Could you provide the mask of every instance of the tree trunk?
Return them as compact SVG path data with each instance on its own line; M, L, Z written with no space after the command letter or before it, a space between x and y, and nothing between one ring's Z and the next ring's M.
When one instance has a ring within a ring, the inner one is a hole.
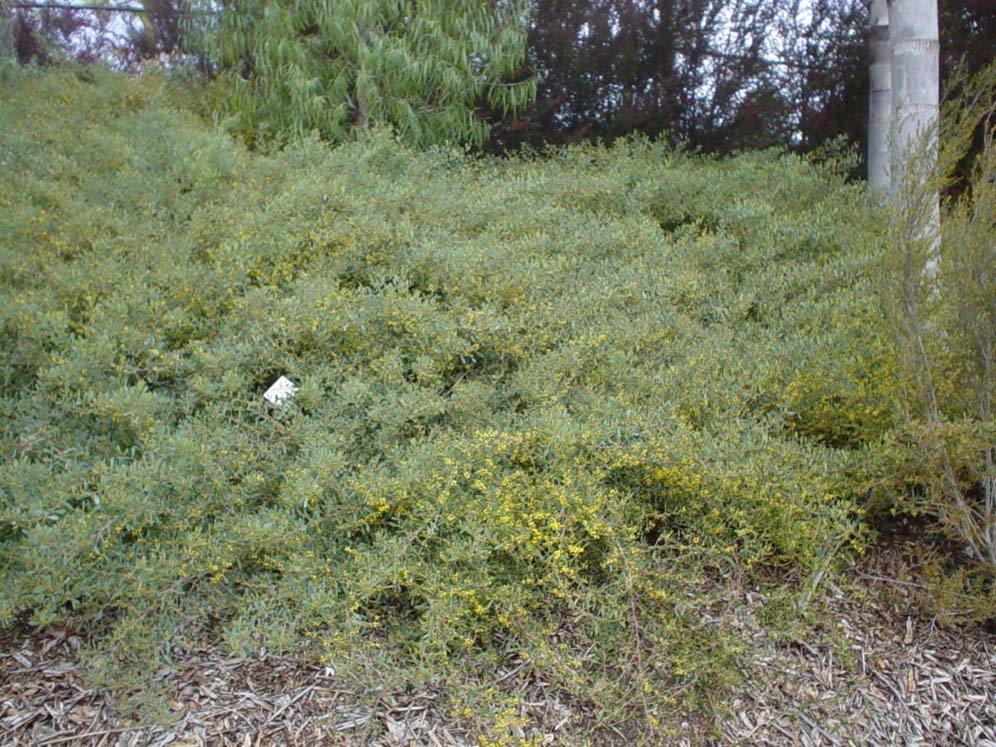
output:
M681 114L676 86L676 50L674 4L671 0L662 0L657 4L658 22L656 37L653 49L654 69L656 80L657 105L663 114L663 120L668 128L676 128Z
M870 11L870 84L868 142L868 184L874 192L885 195L890 192L890 159L889 144L892 103L891 69L888 8L887 0L872 0Z

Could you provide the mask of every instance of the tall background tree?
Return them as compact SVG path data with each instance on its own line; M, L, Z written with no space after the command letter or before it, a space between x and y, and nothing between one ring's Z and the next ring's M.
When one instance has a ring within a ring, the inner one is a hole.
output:
M864 68L866 12L860 0L819 0L804 4L797 0L534 0L527 63L541 78L536 103L515 119L496 117L491 146L496 149L597 138L607 140L636 131L655 136L664 133L695 148L719 152L781 144L809 147L841 134L862 140L865 123L861 109L868 88Z
M509 82L524 60L529 6L517 0L342 0L333 4L312 0L278 3L261 0L223 1L214 26L204 36L206 48L215 60L226 88L225 104L237 115L240 129L253 140L278 140L315 131L328 141L341 141L374 124L391 125L407 142L422 145L444 142L481 143L488 137L488 124L474 112L478 100L508 114L528 103L535 89L531 78Z
M296 3L255 0L135 0L144 13L5 6L21 61L45 62L63 55L135 69L154 57L189 62L227 83L226 101L246 135L259 139L292 137L314 129L333 141L370 122L388 122L414 143L456 138L476 144L490 134L488 148L498 152L523 145L613 138L633 132L667 137L699 149L721 153L780 144L807 150L842 134L863 148L867 142L869 18L865 0L491 0L420 2L413 0L342 0L332 13L315 0ZM996 13L992 0L939 0L942 81L962 58L971 70L980 69L996 55Z
M69 2L8 2L0 3L0 10L10 27L18 60L23 64L45 64L66 58L86 63L101 61L120 69L136 69L147 60L164 56L192 61L192 57L181 54L187 32L194 28L192 12L186 0L149 0L121 5L99 2L80 4Z
M790 46L786 53L787 59L795 61L795 67L784 68L784 86L790 87L798 80L798 146L803 149L812 149L829 140L843 136L863 147L867 137L866 103L869 87L867 72L868 45L867 26L868 12L864 0L817 0L804 4L795 0L782 8L782 15L790 24L783 35Z
M978 73L996 58L996 3L992 0L938 0L939 30L941 46L941 68L942 78L950 77L959 63L964 62L969 73Z

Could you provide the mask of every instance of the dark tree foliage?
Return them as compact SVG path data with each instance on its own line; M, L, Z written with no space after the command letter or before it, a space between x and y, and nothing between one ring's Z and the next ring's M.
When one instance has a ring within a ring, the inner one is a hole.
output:
M153 58L163 54L172 54L181 50L190 17L187 3L183 0L147 0L141 4L147 11L139 17L140 25L133 26L130 32L131 58L138 60Z
M843 135L864 150L867 134L867 8L864 0L603 0L535 0L527 63L542 77L536 104L514 120L495 120L491 145L495 150L587 139L611 139L634 131L654 136L666 133L673 139L707 151L726 152L780 144L806 150ZM971 70L978 70L994 58L996 31L996 0L940 0L943 73L947 76L963 56Z
M490 110L491 134L489 148L494 151L594 139L610 140L634 132L669 138L706 151L725 152L776 145L810 149L843 134L864 151L867 122L867 11L864 0L534 0L526 65L510 82L541 75L536 103L513 118ZM66 56L83 61L108 60L127 69L162 54L177 54L198 18L190 14L189 0L148 0L143 14L116 14L86 10L12 9L14 40L20 62L42 64ZM978 71L996 57L996 0L939 0L942 77L947 79L961 60L970 71ZM187 56L205 72L217 70L209 58Z
M85 63L105 61L120 69L130 69L147 60L164 55L173 55L181 51L191 16L186 0L148 0L127 5L145 9L142 13L122 12L109 5L107 10L96 10L93 6L73 8L71 3L55 4L51 7L19 7L15 1L10 9L15 47L19 63L45 65L61 59L70 59Z
M655 137L665 132L696 145L704 144L720 128L731 125L742 102L736 100L740 91L734 80L756 69L762 36L745 33L746 28L763 23L764 0L688 0L643 2L634 0L535 0L529 41L528 66L542 77L535 105L517 119L498 123L491 144L499 150L525 143L567 142L589 138L611 139L636 130ZM728 14L736 19L725 40L720 38L720 28Z
M957 77L959 72L970 76L980 73L996 60L996 0L938 0L940 47L940 61L942 81ZM971 182L972 165L984 148L986 122L980 122L976 128L972 144L958 164L948 191L951 196L958 195L968 189Z
M978 73L996 58L996 0L939 0L938 4L940 29L942 78L950 75L963 60L969 73Z
M93 43L87 43L80 32L94 26L78 12L66 9L44 9L32 11L25 9L14 9L12 23L14 45L18 61L22 64L48 64L56 57L60 57L62 50L73 48L75 58L84 62L95 62L100 56L100 52ZM80 43L74 44L74 39L80 39Z
M869 84L867 42L868 14L863 0L817 0L812 5L812 16L797 28L794 35L799 44L798 56L799 78L798 147L811 149L829 140L842 136L859 145L861 154L866 152Z

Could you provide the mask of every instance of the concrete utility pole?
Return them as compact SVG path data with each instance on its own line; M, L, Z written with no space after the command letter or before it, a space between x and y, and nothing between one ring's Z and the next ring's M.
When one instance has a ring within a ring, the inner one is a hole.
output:
M13 12L5 7L0 7L0 66L10 63L16 62L16 52L14 35L15 31L15 21Z
M892 115L889 147L891 151L890 170L891 201L894 221L907 224L912 229L908 239L920 244L926 253L924 272L933 279L937 274L940 250L940 207L938 189L930 184L936 167L939 119L939 44L937 0L888 0L891 53Z
M891 146L893 167L891 173L892 192L895 196L908 174L910 158L914 157L919 144L936 150L936 134L939 106L939 42L937 0L888 0L888 18L891 44L892 130ZM928 156L931 168L933 159Z
M868 144L868 184L874 192L888 196L890 189L890 158L889 145L892 105L891 64L888 5L887 0L872 0L870 7L870 82Z

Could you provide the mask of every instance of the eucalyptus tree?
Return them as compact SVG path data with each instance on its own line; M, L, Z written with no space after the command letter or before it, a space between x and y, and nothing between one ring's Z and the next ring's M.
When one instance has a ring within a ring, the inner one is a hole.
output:
M275 2L270 0L221 0L221 11L205 35L206 47L220 69L227 104L244 134L257 141L300 137L313 131L329 141L340 141L377 124L389 125L407 142L423 146L445 142L479 144L487 138L488 126L477 110L483 104L510 113L527 104L535 96L535 80L507 83L524 61L529 5L523 0L307 0Z

